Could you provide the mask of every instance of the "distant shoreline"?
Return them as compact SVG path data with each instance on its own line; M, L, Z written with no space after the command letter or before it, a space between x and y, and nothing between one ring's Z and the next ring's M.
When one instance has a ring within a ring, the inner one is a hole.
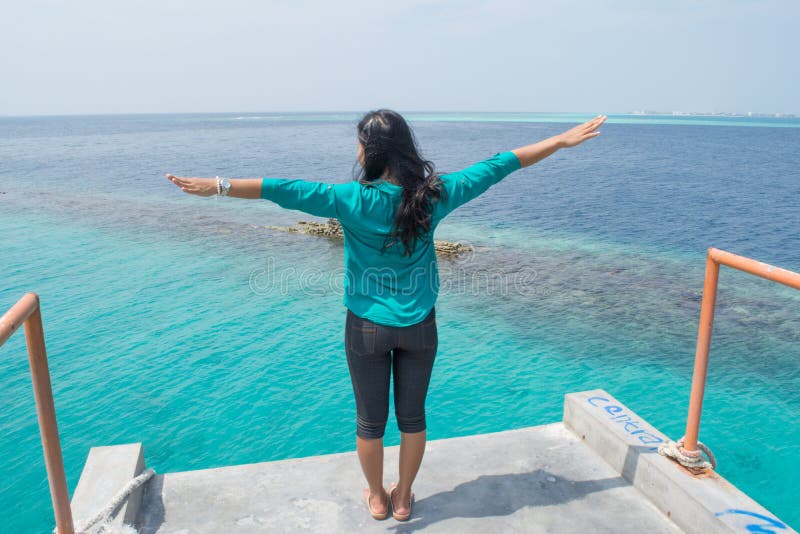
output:
M71 123L83 122L87 125L96 125L106 131L126 130L129 125L157 123L159 127L187 129L212 127L226 129L235 129L242 127L270 128L274 125L284 125L292 123L305 123L309 125L329 123L348 124L354 127L361 116L361 112L271 112L225 113L122 114L110 115L68 115L0 116L0 124L5 126L4 130L19 133L30 127L40 133L55 128L69 128ZM619 113L607 113L606 126L632 125L639 127L669 126L688 127L726 127L800 129L800 117L785 115L775 116L752 114L748 116L721 113L655 112L634 111ZM597 115L597 113L581 113L479 112L412 112L400 110L412 125L440 123L466 124L571 125L581 123Z
M735 112L708 112L660 111L644 110L642 111L634 111L627 113L628 115L645 116L661 116L684 117L720 117L743 118L752 118L795 119L799 117L795 114L776 112L778 113L761 113L749 112L745 113Z

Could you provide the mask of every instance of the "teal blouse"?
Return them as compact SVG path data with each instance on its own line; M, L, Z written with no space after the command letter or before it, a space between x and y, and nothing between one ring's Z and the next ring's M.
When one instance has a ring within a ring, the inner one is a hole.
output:
M439 222L453 210L475 198L521 166L514 152L505 151L457 172L440 175L444 191L441 199L434 203L431 231L418 240L411 256L403 256L404 249L401 241L383 249L394 227L394 217L402 196L402 187L383 180L366 183L355 182L332 184L294 179L266 178L262 180L261 197L288 209L298 210L317 216L338 219L343 227L345 276L344 283L344 305L356 315L382 325L403 327L416 324L427 316L436 302L439 289L439 274L432 236Z

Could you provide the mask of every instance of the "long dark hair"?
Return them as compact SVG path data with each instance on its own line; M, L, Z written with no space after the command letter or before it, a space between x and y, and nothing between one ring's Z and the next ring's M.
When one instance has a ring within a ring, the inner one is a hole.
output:
M395 217L395 225L392 237L394 243L399 237L404 247L404 255L411 255L418 239L431 230L433 202L439 199L442 191L441 182L433 163L421 157L413 132L403 117L395 111L384 109L379 109L365 114L357 126L358 139L363 149L364 160L358 175L359 181L368 183L378 179L387 171L389 176L403 187L401 203Z

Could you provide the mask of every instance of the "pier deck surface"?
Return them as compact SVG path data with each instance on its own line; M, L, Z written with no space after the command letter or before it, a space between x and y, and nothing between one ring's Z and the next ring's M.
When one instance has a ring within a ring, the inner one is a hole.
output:
M287 460L158 475L151 480L144 495L138 521L142 533L155 534L286 532L358 532L495 533L504 532L559 533L683 532L652 503L561 422L546 425L494 433L428 441L422 466L414 486L416 500L410 522L398 522L391 517L381 522L371 518L362 499L362 488L366 486L355 451ZM385 486L396 480L399 446L385 448Z

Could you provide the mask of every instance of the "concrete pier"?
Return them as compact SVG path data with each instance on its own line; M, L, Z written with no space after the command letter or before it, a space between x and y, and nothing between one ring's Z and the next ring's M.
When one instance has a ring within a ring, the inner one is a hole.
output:
M414 489L416 500L410 522L372 520L362 499L363 478L356 453L352 452L187 472L158 474L149 481L135 511L137 528L144 534L288 532L481 532L580 533L663 532L796 532L714 472L698 477L657 453L657 446L667 438L603 390L566 394L563 422L496 433L429 441ZM385 485L396 479L399 446L385 449ZM80 488L87 492L94 484L82 478ZM128 518L133 511L130 504L123 510Z

